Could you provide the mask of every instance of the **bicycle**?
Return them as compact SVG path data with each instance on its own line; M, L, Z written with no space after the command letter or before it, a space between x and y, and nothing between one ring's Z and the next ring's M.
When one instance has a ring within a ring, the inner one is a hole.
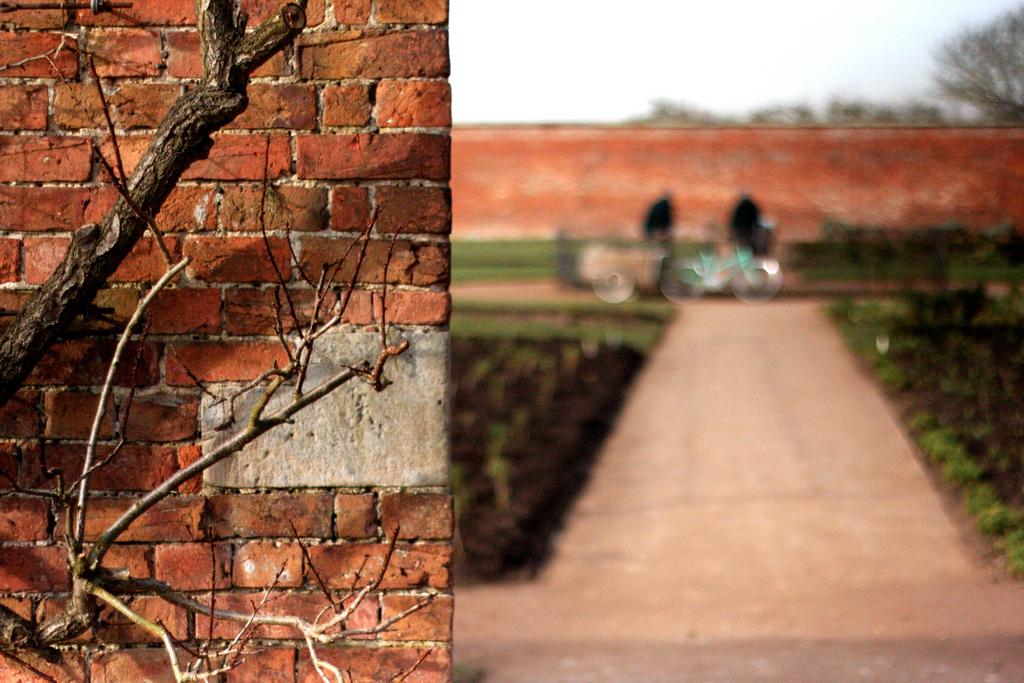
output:
M659 285L660 290L665 297L676 302L698 298L709 292L720 293L730 288L735 296L744 302L762 302L772 299L780 290L783 278L780 264L776 259L757 256L747 246L737 246L731 254L720 256L710 250L703 250L697 258L679 259L667 259L663 262Z

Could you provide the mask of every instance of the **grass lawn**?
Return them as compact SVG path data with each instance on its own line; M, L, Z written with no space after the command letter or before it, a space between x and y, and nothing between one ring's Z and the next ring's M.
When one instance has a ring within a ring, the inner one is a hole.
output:
M556 258L557 244L555 240L456 240L452 242L452 280L455 284L478 282L518 282L556 278ZM570 240L569 245L570 252L575 256L583 244L598 242L605 244L625 246L637 246L641 241L619 240ZM676 256L694 256L700 247L695 243L677 243L674 247Z
M536 340L575 340L587 343L629 347L641 353L649 351L657 341L665 325L675 313L675 307L667 302L656 300L629 302L617 305L594 302L565 301L517 303L505 302L455 302L450 329L454 337L495 338L516 338Z
M482 241L453 241L452 246L452 280L456 283L491 281L525 281L554 278L555 274L555 242L551 240L508 240Z

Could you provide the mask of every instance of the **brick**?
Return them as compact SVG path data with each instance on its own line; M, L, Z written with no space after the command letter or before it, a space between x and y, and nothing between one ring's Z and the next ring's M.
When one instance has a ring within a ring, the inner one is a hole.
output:
M274 290L232 288L225 291L225 331L233 335L275 334L275 325L279 313L282 326L286 330L292 330L294 326L290 318L288 306L282 293L280 300L280 308L278 308L274 296ZM306 296L307 292L293 292L293 297Z
M280 84L252 83L248 88L249 105L227 128L256 129L312 129L316 127L317 107L315 88L310 84Z
M158 542L165 543L197 541L203 538L201 521L205 508L205 499L197 496L178 496L164 499L133 522L117 540L121 542ZM133 503L135 499L111 498L95 498L90 501L86 527L87 540L94 540L121 516Z
M36 654L26 651L18 651L18 657L46 676L46 678L37 675L12 659L0 658L0 679L7 683L51 683L54 679L60 683L85 680L86 669L84 660L81 656L64 651L59 661L54 663L48 662ZM48 14L60 14L52 11Z
M184 254L193 258L187 269L188 274L195 279L210 282L253 283L259 282L278 283L278 272L286 282L290 280L291 266L291 256L285 238L271 237L264 241L263 237L190 237L185 241Z
M115 545L110 548L104 557L101 566L113 570L126 570L132 578L148 578L152 577L151 564L152 547L129 545Z
M159 248L154 238L147 236L140 239L120 264L108 281L115 282L154 283L164 275L169 267L163 253ZM162 240L175 261L180 260L181 250L180 240L175 237L165 235Z
M171 586L174 590L185 591L209 591L212 586L219 590L229 588L231 580L232 548L225 544L191 543L184 544L161 544L155 548L155 577Z
M75 230L86 222L86 213L95 196L95 190L91 188L61 187L46 187L0 186L0 230L25 231Z
M67 590L68 572L66 564L66 554L63 548L56 546L31 546L29 547L0 547L0 591L18 592L25 591L34 591L43 592Z
M221 291L217 289L191 288L164 289L159 293L147 312L150 325L149 332L155 334L212 334L219 331L221 323Z
M389 323L412 325L448 325L451 313L451 296L446 292L436 292L430 291L418 292L404 291L389 291L386 300L387 319Z
M334 506L338 538L357 539L376 538L377 532L376 497L372 494L339 494L335 497Z
M61 35L54 33L34 33L0 31L0 64L9 64L40 56L20 66L4 69L1 75L5 78L14 78L53 77L57 75L70 79L77 75L78 61L73 40L66 41L63 48L55 52L62 45ZM58 68L56 74L50 61ZM49 54L50 60L40 57Z
M214 145L207 159L194 162L183 175L183 179L242 180L262 180L266 172L268 178L273 179L289 173L291 164L291 153L289 139L286 135L253 135L223 134L214 136Z
M181 86L170 84L120 82L116 88L110 88L105 92L113 122L121 129L133 129L156 128L181 92ZM106 130L107 126L98 94L94 83L69 83L55 85L54 122L63 129L95 128Z
M118 147L126 174L130 176L146 152L151 141L151 136L147 134L138 134L130 136L124 135L118 137ZM104 157L112 167L116 168L116 152L109 136L105 136L100 145L100 149ZM109 198L111 207L118 198L115 190L111 189L112 193ZM105 170L101 168L100 173L101 181L110 182Z
M374 322L375 298L377 293L359 289L353 291L342 314L342 320L344 323L357 325L368 325Z
M167 63L167 75L174 78L200 78L202 71L198 35L196 31L171 31L166 34L168 52ZM258 77L267 76L282 76L288 72L288 65L283 51L273 56L270 60L255 71L253 75Z
M375 15L377 22L388 24L445 24L448 20L448 0L377 0Z
M451 127L451 90L447 81L393 80L384 80L378 84L376 117L378 125L382 128L423 127Z
M148 648L144 649L118 650L104 652L95 656L91 662L89 679L91 683L124 683L128 681L136 681L140 683L174 683L174 677L167 660L167 652L162 648ZM190 656L183 652L178 652L179 661L183 668L189 666L193 660Z
M323 125L328 126L343 126L360 127L365 126L369 123L372 111L370 100L369 86L362 84L337 84L329 83L324 87L322 95L323 107Z
M105 380L108 365L116 346L116 339L79 339L55 343L46 353L29 376L26 384L90 386L100 385ZM133 342L126 349L124 356L127 362L122 363L114 379L115 386L144 386L155 383L159 375L159 359L158 346L154 344Z
M13 488L11 480L17 481L18 462L23 460L36 461L39 457L39 443L29 441L17 443L10 441L0 441L0 470L3 474L0 478L0 490L8 490Z
M40 392L32 390L21 389L8 402L0 407L0 438L29 438L41 435L42 413L40 409Z
M1 604L23 618L29 620L33 620L34 609L30 598L24 598L9 597L0 599ZM0 671L4 670L0 667Z
M176 31L166 33L166 40L168 52L167 61L167 75L176 78L199 78L202 72L199 37L197 31Z
M233 582L235 586L243 588L298 587L303 584L303 558L300 546L296 543L288 543L284 544L265 541L256 541L243 544L237 549L233 565Z
M256 26L276 15L281 9L283 3L278 0L242 0L240 4L243 11L249 15L249 26ZM307 27L314 27L320 25L325 19L324 0L309 0L306 10Z
M258 655L248 657L242 663L227 674L227 683L293 683L296 658L296 653L294 649L275 648L261 648Z
M19 312L31 293L24 290L18 290L0 289L0 333L4 330L13 319L13 316Z
M273 335L279 317L281 325L286 332L295 328L290 309L283 292L280 297L280 305L275 298L275 289L245 289L233 288L225 291L225 329L229 334L242 335ZM342 315L342 321L351 324L370 324L373 320L368 291L356 290ZM308 324L313 314L315 298L311 290L294 290L289 293L300 324ZM328 293L321 306L320 321L324 321L337 302L336 294Z
M25 283L37 285L44 283L53 273L61 263L70 244L70 238L64 237L26 237L23 241L25 262L24 275Z
M156 596L138 596L127 600L129 607L144 618L161 623L176 640L188 639L188 615L183 608L173 605ZM108 606L104 606L100 613L100 624L93 630L98 641L109 643L161 643L160 638L129 621L127 617Z
M25 181L49 182L54 181L85 181L90 179L92 171L90 146L87 140L77 137L0 136L0 156L5 160L0 166L0 182Z
M361 179L410 179L447 180L450 170L450 142L448 137L443 135L394 133L390 134L343 134L299 135L297 139L297 173L301 178L350 180Z
M210 496L210 514L211 534L217 538L244 538L277 537L291 538L295 536L304 537L326 538L331 536L331 495L316 493L301 494L272 493L268 494L229 494Z
M167 446L150 446L135 444L129 444L122 447L108 464L96 470L90 477L90 488L96 491L142 491L154 488L177 470L176 448ZM45 446L46 467L62 470L67 481L81 475L86 448L85 444L50 443ZM54 483L44 472L39 461L25 461L20 478L24 486L34 488L51 488ZM114 449L108 445L99 445L96 451L97 462L103 461Z
M452 637L452 625L454 606L454 601L451 595L435 595L426 606L416 611L394 624L386 631L381 634L381 639L391 641L450 641ZM419 604L426 601L428 596L420 595L388 594L381 597L381 620L386 621Z
M346 25L364 25L368 23L370 19L371 7L371 0L334 0L333 5L336 20L339 24Z
M0 478L0 490L9 490L13 488L12 479L16 481L19 475L19 463L24 462L36 462L39 458L40 449L38 441L28 441L18 442L0 441L0 470L3 474Z
M382 33L355 34L348 40L338 40L321 44L312 43L318 38L311 38L300 50L302 77L308 79L337 79L358 78L377 79L381 78L446 77L450 72L447 32L439 30L411 30Z
M50 504L48 500L39 498L18 497L0 496L0 541L39 541L46 540L49 536Z
M264 227L269 230L317 231L327 226L327 188L286 185L269 185L264 199L263 186L238 185L226 187L221 206L221 222L224 229L231 231L260 231L261 197Z
M115 205L120 196L114 187L107 185L103 185L93 188L89 188L91 192L89 200L84 209L84 223L101 223L106 216ZM72 227L79 227L82 223ZM171 192L173 197L174 191Z
M54 85L55 95L53 120L56 125L65 130L84 128L100 128L106 126L102 111L101 103L94 83L85 83L67 82ZM113 117L113 106L110 111Z
M451 662L451 652L446 646L431 649L406 647L364 648L353 647L341 648L325 648L318 648L318 654L323 660L348 672L355 683L369 683L401 680L405 683L446 683L450 680ZM304 652L300 652L297 683L321 683L321 678Z
M345 543L316 545L309 549L311 561L325 581L330 589L350 589L353 585L364 586L376 580L383 570L387 549L386 544ZM386 570L380 588L385 589L407 589L427 587L441 589L450 587L451 546L447 544L420 544L414 545L398 544ZM307 581L312 578L307 569Z
M178 465L179 469L183 469L191 465L197 461L202 457L202 450L200 446L195 444L191 444L178 447ZM199 474L187 480L178 487L178 493L187 494L199 493L202 488L202 475Z
M390 242L382 240L371 240L360 269L359 282L378 284L383 282L387 263L387 284L410 284L420 286L444 284L448 281L449 246L445 244L410 242L402 240L396 242L388 263ZM341 260L345 256L350 239L337 239L308 237L301 242L300 262L307 273L314 277L318 276L325 264L331 264ZM352 250L339 270L335 279L342 282L349 281L358 261L357 250Z
M451 496L445 494L407 493L385 493L381 495L381 513L382 525L386 536L390 537L396 528L400 528L399 538L404 540L411 539L448 539L452 536L454 520Z
M217 225L217 209L218 193L214 188L206 186L186 186L178 185L170 194L156 217L160 229L165 232L187 231L192 232L215 229Z
M404 186L376 186L375 191L375 200L379 210L376 228L379 233L392 233L400 230L404 235L421 233L442 235L450 232L452 211L451 206L451 193L447 188L439 187Z
M171 395L132 397L126 428L126 438L131 441L177 441L193 437L197 430L198 401ZM45 410L47 417L45 435L51 438L85 439L89 436L98 402L98 394L83 392L64 391L46 393ZM114 401L110 400L100 432L100 437L105 439L112 438L114 431ZM126 406L122 405L121 410L123 415Z
M289 592L271 591L267 601L259 613L278 616L283 615L294 615L312 622L329 605L321 590L308 592ZM361 602L347 621L340 625L338 629L367 629L376 627L379 622L378 617L379 603L376 596L370 595ZM263 592L253 593L234 592L217 595L217 605L226 609L245 613L251 612L253 604L257 604L263 599ZM263 625L253 628L252 637L260 639L294 639L297 635L295 630L287 626ZM214 623L214 637L230 639L238 632L240 624L219 620ZM196 632L202 634L209 633L209 618L197 614L196 621ZM352 605L352 598L345 599L345 592L331 594L335 604Z
M234 382L251 380L275 366L282 367L287 363L287 356L279 343L275 342L218 342L175 344L169 347L166 368L166 382L173 386L195 386L186 369L202 382Z
M112 11L95 14L87 10L76 11L76 22L84 26L175 26L194 25L196 20L194 0L161 0L157 2L144 2L136 3L130 8L119 8Z
M0 238L0 283L11 282L17 282L20 278L21 243L16 239Z
M167 263L153 238L144 236L134 246L109 279L110 282L133 282L152 283L159 279L167 270ZM70 238L62 237L28 237L24 240L25 258L25 281L30 284L42 284L56 271L70 244ZM180 242L174 237L164 236L164 242L174 259L180 258Z
M363 187L334 187L332 194L332 216L331 225L334 230L350 232L362 232L366 227L370 219L370 205L367 189ZM378 215L378 225L381 220Z
M47 126L47 112L49 100L48 90L44 87L35 85L31 86L0 86L0 130L45 130Z
M159 31L147 29L98 29L89 31L85 39L85 48L95 59L97 73L103 78L118 77L158 76L163 66L161 39Z
M129 289L121 287L101 289L90 304L89 309L85 311L71 323L69 330L74 333L92 332L119 333L133 314L143 293L142 289Z
M62 29L65 24L65 13L51 10L15 10L3 13L3 23L8 23L18 28L47 29Z

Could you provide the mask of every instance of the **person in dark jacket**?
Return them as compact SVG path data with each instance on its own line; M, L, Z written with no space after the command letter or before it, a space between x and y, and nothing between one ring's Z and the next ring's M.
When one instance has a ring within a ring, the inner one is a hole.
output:
M769 253L773 237L770 225L763 225L760 214L760 209L748 193L743 193L733 212L730 223L732 239L736 245L750 249L753 254L759 256L765 256Z
M744 246L753 250L757 233L760 226L760 209L754 202L749 194L743 193L733 212L730 223L732 240L738 245Z
M644 223L644 235L647 239L660 242L666 242L670 241L673 222L673 208L670 196L666 193L651 205Z

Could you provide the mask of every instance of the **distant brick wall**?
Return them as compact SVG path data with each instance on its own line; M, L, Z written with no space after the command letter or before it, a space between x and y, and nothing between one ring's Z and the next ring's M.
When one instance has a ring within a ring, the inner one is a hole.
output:
M175 255L193 257L183 281L161 294L149 317L148 335L132 349L118 385L137 385L126 447L113 465L96 472L88 533L93 536L138 494L200 455L201 395L185 368L205 382L246 380L283 356L274 334L275 271L259 231L257 216L265 167L274 190L268 217L270 253L288 274L289 244L309 271L343 252L376 211L377 228L347 322L367 326L376 322L369 293L379 288L389 237L401 228L389 276L388 319L411 334L447 335L450 212L447 0L310 0L303 46L273 59L252 80L249 109L218 136L208 159L193 164L157 218ZM215 575L219 604L245 609L287 567L268 610L312 617L324 606L308 562L293 538L293 524L329 588L347 591L359 570L371 573L384 557L389 533L401 522L401 536L391 568L379 589L356 616L357 625L370 626L414 604L426 590L440 593L430 607L352 649L327 649L327 658L361 682L390 680L423 660L407 683L449 681L452 607L450 572L452 511L445 480L398 485L312 486L255 493L193 481L134 525L109 556L109 563L202 597ZM83 56L67 48L53 60L0 69L0 310L17 311L32 288L47 280L80 225L100 221L116 197L90 156L89 137L103 137L105 124ZM134 9L114 14L21 11L0 15L0 67L52 49L70 32L69 45L95 53L128 168L138 159L170 104L200 74L194 0L136 0ZM85 320L42 361L16 399L0 410L0 467L23 486L51 486L44 469L58 467L75 478L117 328ZM0 478L0 602L37 621L58 609L67 592L61 521L47 500L17 494ZM58 680L134 681L166 679L165 654L138 631L111 618L61 670L46 667ZM310 682L315 678L302 644L278 628L257 633L262 649L228 680ZM165 268L152 240L144 237L95 301L117 320L125 321L140 296ZM154 597L140 597L135 605L185 639L206 634L206 623ZM278 0L242 0L254 25L282 6ZM37 680L9 660L0 659L0 680ZM214 635L229 638L237 629L231 624ZM290 287L304 288L297 274L289 273Z
M673 194L680 231L685 236L703 238L707 223L725 224L740 191L747 188L777 225L782 240L815 239L824 221L893 226L917 226L957 222L979 230L1007 221L1024 227L1024 129L912 129L651 129L558 126L552 127L462 127L453 132L454 237L490 237L551 236L560 226L575 235L636 236L648 205L667 189Z

